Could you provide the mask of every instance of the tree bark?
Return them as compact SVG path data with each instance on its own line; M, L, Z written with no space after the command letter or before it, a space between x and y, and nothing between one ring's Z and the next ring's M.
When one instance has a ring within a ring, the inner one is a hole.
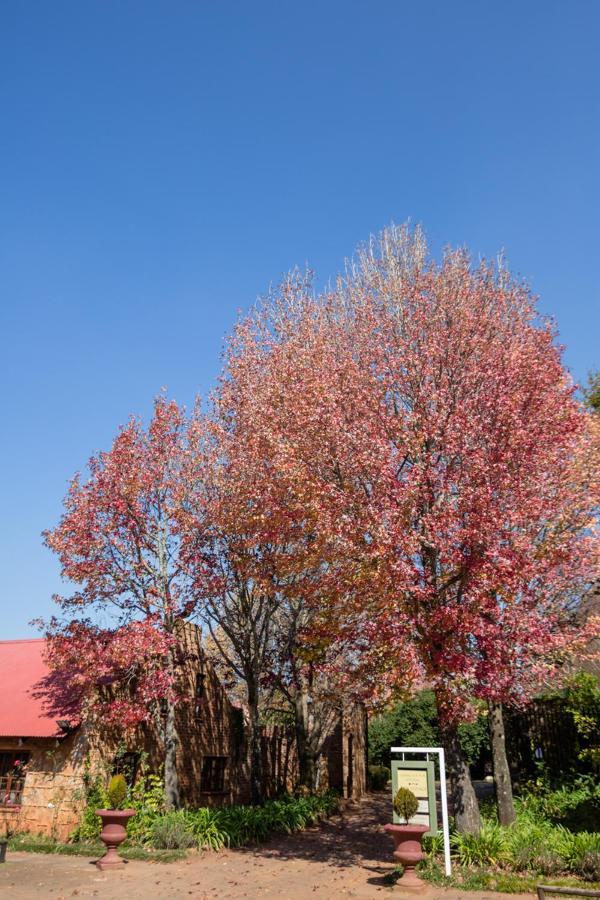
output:
M252 805L260 805L264 802L263 789L262 728L261 730L258 696L258 690L250 677L247 681L247 690L250 725L250 779L251 801Z
M299 689L295 699L295 729L299 768L299 784L306 787L311 791L315 791L316 781L316 755L311 744L309 729L308 695L305 690Z
M442 727L442 735L446 752L450 790L450 805L453 812L458 831L462 833L478 834L481 827L481 821L478 803L472 782L467 761L461 745L457 725L451 724Z
M510 772L506 752L506 744L502 704L489 702L489 722L492 752L498 819L501 825L509 825L516 820Z
M179 787L177 768L177 737L175 717L175 704L168 700L167 705L164 732L164 747L165 751L164 770L165 792L165 804L167 809L178 809L180 804Z

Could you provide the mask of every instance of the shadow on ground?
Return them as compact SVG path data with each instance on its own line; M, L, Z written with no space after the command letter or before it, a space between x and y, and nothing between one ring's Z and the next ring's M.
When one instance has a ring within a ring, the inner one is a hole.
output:
M279 836L272 841L257 848L241 848L235 852L258 854L263 858L283 860L290 859L312 861L342 868L360 866L365 867L365 862L385 864L387 869L393 867L394 861L392 856L393 844L383 830L383 825L390 820L390 799L387 791L370 795L362 800L354 801L346 807L343 813L300 833L283 837ZM372 871L380 870L377 865Z

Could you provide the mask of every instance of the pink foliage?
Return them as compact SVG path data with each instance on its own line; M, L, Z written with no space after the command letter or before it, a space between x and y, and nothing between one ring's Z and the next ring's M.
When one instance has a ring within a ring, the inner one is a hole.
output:
M126 730L146 721L161 700L166 699L174 702L178 699L168 665L168 655L174 644L174 638L166 633L153 621L149 619L144 621L134 621L112 630L95 627L91 623L74 620L61 627L55 622L50 624L48 639L49 660L53 669L63 675L71 693L78 697L82 716L91 715L100 719L106 724L114 724Z
M600 493L597 440L564 369L551 325L537 320L534 300L526 288L488 265L473 269L465 253L448 253L441 265L425 264L412 246L406 263L407 235L390 231L377 251L365 250L358 266L333 292L315 300L307 280L293 276L274 299L240 323L230 347L227 372L216 397L218 442L232 469L244 474L236 483L237 509L248 541L279 546L272 562L281 582L292 583L318 611L316 640L355 642L355 671L369 673L378 693L392 691L409 677L433 684L453 715L462 715L471 697L521 701L562 653L582 638L572 619L572 606L598 570L598 545L593 518Z
M181 553L181 513L186 496L187 436L185 416L176 404L161 397L155 402L154 415L147 430L134 418L119 432L110 451L93 456L89 463L89 480L74 479L65 500L65 511L57 527L45 533L46 544L59 555L63 576L77 586L72 596L55 598L67 615L61 622L53 620L48 627L50 665L70 681L86 709L100 711L104 719L130 726L151 716L159 699L175 702L173 655L175 650L177 622L190 616L195 607L195 598Z
M422 238L391 228L379 243L368 246L334 289L315 299L309 277L291 276L276 295L236 327L210 415L198 411L189 427L177 405L159 399L148 432L134 419L120 432L111 450L91 459L89 481L73 480L59 527L46 534L47 543L60 557L63 575L79 588L59 603L70 613L113 612L115 620L108 629L76 620L51 636L53 663L70 667L85 697L99 684L129 683L135 700L115 696L102 700L104 713L132 722L161 696L174 697L171 645L176 621L192 614L203 595L217 596L242 582L300 600L310 612L302 636L306 661L382 700L414 683L432 684L447 719L467 716L472 698L523 702L568 654L584 647L599 626L592 620L583 631L572 616L580 596L599 571L595 518L600 497L599 423L577 401L550 323L539 320L531 292L501 269L483 264L473 268L465 252L448 252L440 265L426 262ZM224 565L224 553L233 554L235 567Z

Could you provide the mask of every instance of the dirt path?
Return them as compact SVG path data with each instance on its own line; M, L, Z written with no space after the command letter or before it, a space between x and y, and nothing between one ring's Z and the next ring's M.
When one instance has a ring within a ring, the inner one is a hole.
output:
M284 900L307 900L313 898L368 900L414 896L403 891L400 883L393 888L385 885L384 876L393 868L390 839L380 829L389 812L389 797L374 795L354 805L343 815L302 833L277 839L261 847L243 850L193 854L186 860L168 864L129 862L123 872L103 874L85 858L18 853L11 853L5 865L0 867L0 896L18 900L65 900L72 897L100 897L109 900L140 900L148 898L191 898L195 900L236 900L240 898L280 898ZM507 900L507 895L479 892L475 894L441 889L428 886L422 900ZM512 895L513 900L531 900L532 894Z

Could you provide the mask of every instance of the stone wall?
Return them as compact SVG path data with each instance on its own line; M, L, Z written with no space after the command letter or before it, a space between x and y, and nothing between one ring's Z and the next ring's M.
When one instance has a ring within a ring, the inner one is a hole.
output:
M81 735L72 735L61 740L47 739L26 739L19 745L17 739L0 739L0 752L14 752L16 758L25 753L29 754L29 759L20 809L0 807L0 835L7 829L11 831L26 831L43 834L64 840L75 827L84 804L83 760L85 755Z
M367 792L367 718L365 706L352 703L344 708L325 743L323 752L318 763L318 790L335 789L345 798L359 797ZM298 760L294 735L291 731L276 727L263 730L263 789L267 798L294 788L298 778Z

